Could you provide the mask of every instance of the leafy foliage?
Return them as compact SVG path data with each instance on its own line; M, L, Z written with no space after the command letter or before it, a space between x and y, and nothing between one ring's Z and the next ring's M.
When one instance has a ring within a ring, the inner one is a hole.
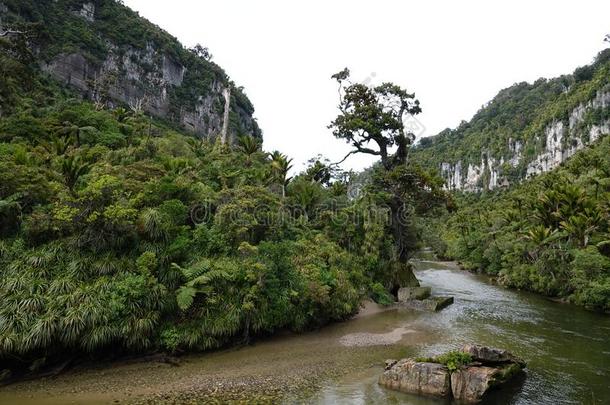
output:
M291 159L278 152L264 153L258 140L244 135L235 146L184 135L161 123L119 106L111 111L76 99L46 83L42 88L54 95L55 101L32 98L40 89L22 93L8 114L0 118L0 285L0 362L11 368L23 368L31 364L50 364L67 356L115 354L160 350L175 352L216 348L282 329L299 331L352 317L367 296L386 304L393 300L388 290L394 252L387 221L371 213L384 212L385 192L370 186L359 196L347 195L352 177L317 161L303 173L291 176ZM411 168L414 180L402 194L422 203L417 187L426 188L425 196L437 190L438 180Z
M581 151L560 168L503 192L496 192L479 195L462 195L458 200L459 209L456 214L446 216L433 227L433 232L441 231L445 245L437 247L443 255L458 259L467 267L493 275L504 285L525 289L565 299L595 310L610 311L610 296L608 288L610 277L610 163L610 139L606 136L590 148Z
M470 354L457 350L453 350L436 357L429 357L417 358L416 361L437 363L445 365L449 371L449 372L453 372L459 369L459 368L472 362L472 357Z
M329 125L335 137L346 141L352 149L342 161L356 152L380 157L380 161L373 170L373 179L370 191L389 209L389 232L393 236L395 247L385 274L390 276L385 281L395 294L400 287L419 285L407 262L416 248L417 238L412 225L418 208L426 205L426 211L437 204L441 205L449 200L446 194L441 188L442 183L410 162L409 157L410 146L416 137L405 126L405 116L418 114L422 111L419 102L414 95L399 86L389 82L376 86L351 82L348 68L332 76L339 83L339 114Z

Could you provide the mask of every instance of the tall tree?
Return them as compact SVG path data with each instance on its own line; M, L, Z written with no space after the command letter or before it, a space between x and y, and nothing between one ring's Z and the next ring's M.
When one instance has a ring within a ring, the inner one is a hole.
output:
M386 201L390 211L390 226L395 244L395 250L391 265L388 286L395 292L400 287L417 286L418 282L413 273L408 261L415 248L416 234L411 220L418 207L434 192L436 197L442 196L438 184L428 181L421 171L408 167L408 151L416 136L405 129L405 119L410 115L415 115L421 112L420 104L413 94L393 83L386 83L376 86L350 82L350 72L347 68L331 77L339 83L339 114L329 126L336 138L345 140L353 149L337 164L342 162L350 156L359 153L378 156L381 164L373 186L389 197ZM428 203L436 200L431 198Z
M354 153L364 153L380 157L381 163L386 170L390 170L400 164L406 164L408 148L414 140L414 135L405 131L404 119L409 115L415 115L421 112L420 104L413 94L409 93L397 85L387 82L375 87L349 81L350 72L347 68L331 77L339 82L340 113L330 126L335 137L346 140L353 148L340 163ZM390 149L397 145L396 153L391 154Z

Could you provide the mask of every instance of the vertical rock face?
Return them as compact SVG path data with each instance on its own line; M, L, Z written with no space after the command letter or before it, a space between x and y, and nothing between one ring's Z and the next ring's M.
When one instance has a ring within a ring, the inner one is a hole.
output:
M499 371L494 367L465 367L455 371L451 375L451 386L453 397L458 400L469 403L476 403L481 401L484 395L493 384Z
M175 86L181 86L183 81L185 70L184 66L176 62L166 55L163 56L162 76L164 81L169 84Z
M93 22L95 18L95 6L92 2L87 2L82 5L82 9L79 11L78 15L79 15L85 19L90 22Z
M379 384L391 389L407 393L432 396L444 397L449 396L451 392L450 383L450 375L448 369L441 364L433 363L417 362L411 359L403 359L394 364L380 376Z
M598 91L593 99L574 108L565 121L555 121L548 124L538 136L529 141L529 145L542 145L541 149L534 157L526 158L523 153L524 142L509 138L507 148L510 153L506 156L493 156L487 150L482 150L480 164L468 163L466 172L462 171L465 163L461 160L454 162L443 162L440 166L441 175L445 180L445 188L451 190L459 190L473 192L507 186L510 182L505 174L507 166L513 168L524 166L523 178L531 177L554 169L578 151L594 142L605 134L610 134L610 119L602 119L592 123L587 121L587 114L595 110L610 107L610 90L606 89Z
M194 105L175 108L176 100L172 99L171 93L183 84L186 68L167 55L158 54L152 44L141 50L123 49L110 45L108 56L101 64L91 63L82 53L62 54L58 55L41 68L55 78L76 89L86 98L107 98L103 102L111 106L122 104L133 106L139 103L143 110L158 117L168 119L177 122L184 128L201 136L207 137L220 135L224 121L225 93L228 87L219 80L213 81L206 92L201 94ZM256 122L245 111L236 111L245 129L257 133Z
M221 132L222 143L225 144L227 143L228 129L230 106L231 91L230 88L226 88L223 90L223 94L225 101L223 119L222 134Z

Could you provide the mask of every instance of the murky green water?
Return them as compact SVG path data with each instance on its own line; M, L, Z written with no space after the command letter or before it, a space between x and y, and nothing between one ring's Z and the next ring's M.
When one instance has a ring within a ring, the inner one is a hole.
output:
M421 261L416 263L418 270L417 275L423 285L431 286L434 294L455 296L455 304L438 313L423 314L408 325L416 330L422 324L433 337L428 343L420 346L416 351L418 355L436 354L472 342L509 349L529 361L525 381L505 392L500 392L488 402L495 403L527 404L610 403L610 317L591 313L576 307L559 304L532 294L508 290L492 284L486 278L455 269L453 265L445 265L441 263ZM413 404L442 403L392 393L376 385L377 369L349 376L336 383L330 384L316 397L316 402L361 404L378 403Z
M385 359L436 354L471 342L509 349L529 362L525 380L499 392L488 402L504 404L610 404L610 317L587 312L576 307L554 303L536 295L507 290L495 285L485 278L457 269L455 264L419 261L417 275L423 285L431 286L434 294L455 296L455 304L438 313L417 312L406 309L393 309L375 313L304 334L276 336L242 348L186 357L179 368L157 363L106 365L98 368L72 371L54 379L25 382L0 388L0 404L40 404L138 402L167 403L208 403L211 397L223 402L226 398L249 399L261 395L271 401L328 404L441 404L445 402L388 391L376 384ZM237 394L225 396L226 391Z

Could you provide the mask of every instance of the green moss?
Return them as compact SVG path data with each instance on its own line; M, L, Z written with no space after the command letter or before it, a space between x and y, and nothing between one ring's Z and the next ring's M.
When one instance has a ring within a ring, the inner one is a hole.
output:
M500 368L498 373L494 377L491 383L492 387L493 386L499 385L509 380L520 372L522 371L522 367L517 364L512 363L507 365Z

